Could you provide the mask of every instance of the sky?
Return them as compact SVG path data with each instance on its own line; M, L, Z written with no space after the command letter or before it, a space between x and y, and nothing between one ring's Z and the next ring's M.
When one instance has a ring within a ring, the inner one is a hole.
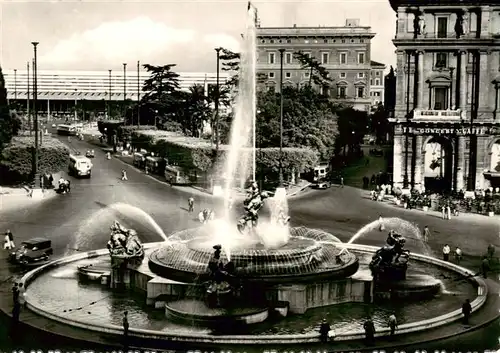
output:
M175 63L177 72L216 72L215 46L238 51L245 26L247 2L235 0L157 0L153 1L59 0L0 0L0 23L1 27L0 64L3 69L24 69L33 56L32 41L38 41L38 70L123 70L122 64L127 63L135 69L137 61L154 65ZM371 26L376 35L372 42L372 60L395 66L395 48L391 41L394 36L396 15L386 0L302 0L292 1L269 0L252 2L257 8L262 27L291 26L344 26L346 18L359 18L361 25Z

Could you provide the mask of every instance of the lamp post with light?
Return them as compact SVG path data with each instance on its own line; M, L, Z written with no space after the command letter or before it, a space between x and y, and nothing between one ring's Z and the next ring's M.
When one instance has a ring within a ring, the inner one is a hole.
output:
M39 149L39 128L38 124L37 103L37 46L40 42L32 42L34 54L33 63L33 74L34 78L33 91L33 115L35 139L34 154L33 172L34 178L34 190L40 190L40 182L38 166L39 160L38 161Z

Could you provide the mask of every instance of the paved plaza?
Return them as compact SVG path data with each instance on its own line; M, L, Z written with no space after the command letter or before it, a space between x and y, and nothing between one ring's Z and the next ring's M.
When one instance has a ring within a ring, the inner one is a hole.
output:
M11 229L17 243L35 236L43 236L52 240L56 258L77 252L105 248L109 235L108 228L97 231L97 236L77 242L74 235L84 233L92 228L92 223L100 220L91 217L113 203L127 203L142 209L153 217L166 234L198 225L198 220L186 212L188 196L194 195L196 208L217 207L220 201L199 191L188 188L171 187L116 159L106 160L104 152L96 149L93 178L89 179L73 180L71 194L58 196L23 209L3 210L0 229ZM345 242L361 228L379 217L400 217L422 228L428 224L432 235L428 244L433 256L440 257L442 246L447 243L451 246L460 246L465 253L463 265L476 271L480 257L485 251L488 244L498 244L499 218L464 214L451 220L442 220L437 212L409 211L391 204L371 201L365 191L348 187L334 187L327 190L308 190L290 199L289 204L292 224L322 229L335 235ZM0 304L3 310L9 311L11 297L10 284L12 279L19 275L10 267L1 269L2 297ZM24 312L21 319L27 323L47 328L56 327L60 330L70 330L65 336L81 336L91 338L87 332L77 329L63 329L59 324L51 323L30 313ZM359 240L360 243L379 246L383 244L386 234L375 229L369 232ZM159 236L146 227L141 234L141 241L146 242L160 241ZM491 343L491 327L468 336L481 338L481 342L489 342L483 336L488 336ZM85 142L73 141L71 147L82 152L90 147ZM128 172L129 181L120 181L120 172L124 167ZM113 345L108 336L91 339ZM460 325L443 335L464 331L464 327ZM491 285L498 291L498 285L489 279ZM431 340L432 333L426 333Z

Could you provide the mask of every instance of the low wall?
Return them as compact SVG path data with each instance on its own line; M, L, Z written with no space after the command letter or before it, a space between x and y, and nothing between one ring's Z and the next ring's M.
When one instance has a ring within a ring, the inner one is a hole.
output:
M175 342L235 344L249 344L253 345L276 344L299 344L319 341L319 334L315 332L304 334L274 335L225 335L215 336L207 334L193 333L172 333L142 329L130 328L129 335L153 340L167 340ZM420 254L411 254L411 258L453 271L469 278L471 282L476 283L480 294L471 304L473 313L485 303L488 292L486 284L479 278L472 277L474 272L451 263ZM97 332L118 335L122 336L123 330L121 326L105 324L100 325L78 321L73 319L56 315L32 304L28 295L26 299L28 308L35 313L50 319L64 324ZM409 333L427 330L447 324L462 318L461 307L452 312L427 320L400 325L397 330L397 334ZM21 280L27 288L35 277L49 269L79 260L92 258L109 253L107 249L82 253L59 259L31 271L24 275ZM341 341L360 339L364 338L364 331L359 330L339 334L334 340ZM366 253L374 253L379 247L354 244L342 244L348 249ZM389 335L389 328L377 328L376 337ZM164 243L162 242L144 244L145 249L154 248Z

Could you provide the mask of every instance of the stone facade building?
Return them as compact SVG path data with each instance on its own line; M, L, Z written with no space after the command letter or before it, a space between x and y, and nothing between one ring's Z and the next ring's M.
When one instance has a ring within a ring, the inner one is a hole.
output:
M500 77L500 0L475 2L471 1L389 0L397 15L395 38L393 42L397 50L397 86L394 116L390 119L394 124L394 148L393 179L395 186L411 187L441 190L466 190L482 189L492 186L500 186L500 124L499 99Z
M285 49L283 61L284 78L283 79L284 85L305 85L309 83L309 70L303 68L293 54L300 51L312 56L328 70L333 81L330 89L325 93L334 98L352 105L355 109L369 111L371 105L370 88L371 66L371 39L375 36L370 27L359 25L359 19L346 19L346 26L340 27L257 27L257 70L265 75L266 79L263 85L268 89L279 90L280 70L280 54L279 49Z
M372 106L376 106L380 103L384 103L384 70L386 69L386 65L375 61L371 61L370 84L370 94L371 102Z

